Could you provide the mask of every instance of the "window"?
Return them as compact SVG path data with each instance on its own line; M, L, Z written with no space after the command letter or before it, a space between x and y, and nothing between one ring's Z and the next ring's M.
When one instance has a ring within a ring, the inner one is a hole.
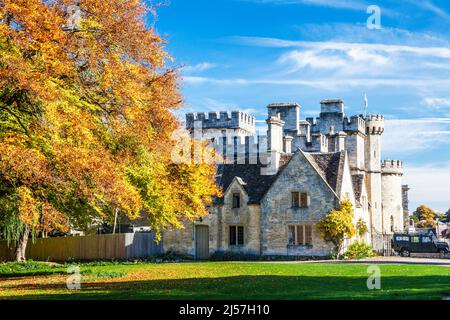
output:
M420 237L416 236L412 236L414 237L411 237L411 243L419 243L420 241Z
M432 241L430 237L422 237L422 243L431 243Z
M292 192L292 207L296 208L300 207L299 194L299 192Z
M307 208L309 206L308 195L306 192L302 192L304 193L301 193L301 207L303 208Z
M229 237L229 245L232 246L243 246L244 244L244 227L242 226L230 226L229 229L230 232Z
M232 204L233 208L240 208L240 194L233 194L233 199Z
M288 227L288 244L291 245L311 245L312 243L312 226L310 225L292 225Z
M309 205L309 198L307 193L305 192L300 193L298 192L292 192L292 207L295 208L307 208Z

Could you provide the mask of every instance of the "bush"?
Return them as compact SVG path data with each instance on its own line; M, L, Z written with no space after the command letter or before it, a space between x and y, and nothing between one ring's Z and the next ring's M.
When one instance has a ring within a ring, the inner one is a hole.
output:
M152 262L173 262L188 261L193 260L193 257L179 252L171 251L169 251L159 255L155 258L152 259Z
M363 242L359 242L357 241L350 245L349 247L343 256L343 259L347 260L354 259L363 259L365 258L374 256L374 252L373 247Z

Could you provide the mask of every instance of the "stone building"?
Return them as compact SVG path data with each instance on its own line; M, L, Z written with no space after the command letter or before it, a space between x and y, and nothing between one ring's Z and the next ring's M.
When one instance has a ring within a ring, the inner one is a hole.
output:
M381 142L384 129L384 117L380 115L360 115L347 117L344 112L344 103L341 99L322 100L320 117L300 119L301 106L296 103L281 103L268 105L267 137L255 136L255 118L242 112L232 112L231 117L226 113L210 113L207 118L204 113L186 115L186 127L193 137L200 136L207 139L224 160L217 168L217 181L223 191L223 198L217 199L209 209L209 215L197 221L186 221L184 229L164 233L164 249L203 258L217 251L229 251L261 255L292 256L324 256L330 254L333 246L322 239L316 227L317 222L347 197L355 207L355 224L361 219L368 225L369 233L362 238L346 239L346 246L356 239L373 245L376 250L383 250L383 235L404 230L404 213L403 204L405 196L401 181L403 170L402 162L398 160L381 161Z

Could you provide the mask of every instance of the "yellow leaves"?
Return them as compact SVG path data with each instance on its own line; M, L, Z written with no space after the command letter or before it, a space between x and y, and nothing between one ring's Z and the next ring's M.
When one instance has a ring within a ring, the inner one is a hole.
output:
M54 230L59 230L66 233L69 229L69 225L67 217L62 213L57 210L50 204L48 202L42 203L34 198L32 191L28 188L23 186L18 188L19 200L19 216L21 221L25 224L29 226L34 230L43 232L46 234Z
M58 230L62 232L69 232L69 222L67 218L64 214L57 210L50 204L47 201L42 207L42 214L40 227L39 230L47 234L54 230Z
M342 243L345 238L350 238L354 236L356 232L355 226L353 224L354 214L353 207L351 203L347 198L341 204L339 210L334 209L329 213L322 219L321 219L317 225L317 227L320 232L322 237L328 241L332 241L338 248Z
M22 135L14 134L9 134L0 141L0 174L7 180L15 184L27 184L25 185L45 183L49 181L51 175L49 169L47 160L44 155L37 150L28 148L25 142L26 138Z
M111 216L116 207L130 218L138 217L142 209L147 210L152 226L158 230L170 225L181 226L179 221L186 217L192 219L207 214L205 206L211 203L212 197L221 194L215 183L215 166L207 164L172 164L170 151L176 142L171 140L172 134L179 124L171 111L181 105L177 70L166 69L165 63L169 56L163 49L164 42L152 30L146 28L146 9L140 0L123 1L82 0L79 7L83 13L79 32L64 32L61 27L65 24L64 5L73 5L73 0L58 0L55 4L39 0L5 0L2 13L11 13L13 18L10 25L0 23L0 87L23 93L28 97L33 115L28 135L22 135L13 130L0 133L0 177L9 183L15 191L21 186L23 220L37 228L35 211L41 222L40 228L46 233L55 228L64 231L69 217L89 216L92 211L107 218ZM28 117L20 108L16 108L19 116ZM71 211L71 205L78 209L82 207L85 212Z
M39 203L33 196L31 191L26 187L22 186L18 188L19 200L19 213L21 221L25 224L30 226L34 228L38 225L39 221Z

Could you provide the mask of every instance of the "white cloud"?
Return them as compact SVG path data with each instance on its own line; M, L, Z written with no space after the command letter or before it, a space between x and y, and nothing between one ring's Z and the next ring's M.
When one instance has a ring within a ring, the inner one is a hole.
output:
M321 54L316 51L299 51L295 50L284 54L278 59L278 63L285 64L291 64L293 68L290 68L291 73L307 67L322 69L332 69L341 68L345 66L347 62L344 59L337 55L327 54Z
M243 37L238 36L228 38L238 44L245 45L263 47L286 48L292 48L299 47L322 50L328 50L349 51L356 48L370 52L401 53L408 53L420 56L427 56L450 59L450 48L444 47L434 47L415 46L373 43L357 43L347 42L325 41L316 42L314 41L299 41L274 38L260 37Z
M420 8L434 13L438 16L445 19L446 20L450 20L450 15L443 9L432 2L427 0L415 1L417 0L408 0L408 2L415 5Z
M290 49L273 58L276 63L267 65L263 71L264 77L250 78L231 77L225 79L191 76L185 77L185 81L190 84L200 84L209 83L219 85L282 85L311 87L331 91L353 88L396 87L409 87L417 91L420 90L432 92L438 88L446 88L450 83L450 48L443 46L421 46L394 44L366 43L362 42L358 43L334 41L296 41L273 38L249 37L234 37L230 39L235 43L246 45Z
M430 107L450 107L450 98L441 98L431 97L427 97L422 100L422 102L423 104Z
M447 88L450 84L450 79L446 79L442 80L430 78L414 79L407 78L403 79L375 78L352 78L328 77L312 79L300 78L285 79L281 78L258 78L254 79L232 78L222 78L200 77L185 76L183 79L185 83L193 85L213 84L217 85L226 86L257 85L269 85L292 86L302 86L321 89L329 91L335 91L345 89L354 88L393 87L431 88Z
M216 67L216 65L211 63L205 62L200 63L195 65L188 65L182 68L183 72L188 73L196 73L203 72L205 71Z
M409 197L413 202L426 204L433 203L443 203L447 202L447 206L450 206L449 193L450 195L450 188L449 184L450 178L450 163L438 163L424 166L406 166L403 181L406 185L407 183L411 189L409 193ZM415 208L409 208L413 210Z
M358 74L365 75L379 73L383 70L379 67L386 67L390 62L390 57L362 48L356 47L346 50L303 50L305 51L296 50L290 51L282 55L278 60L278 64L286 64L288 67L288 73L292 73L304 69L332 70L342 76L346 76Z
M383 151L389 153L395 152L396 154L403 153L412 153L420 151L421 152L438 147L442 148L450 144L450 118L424 118L422 119L387 119L385 122L385 132L383 136Z

